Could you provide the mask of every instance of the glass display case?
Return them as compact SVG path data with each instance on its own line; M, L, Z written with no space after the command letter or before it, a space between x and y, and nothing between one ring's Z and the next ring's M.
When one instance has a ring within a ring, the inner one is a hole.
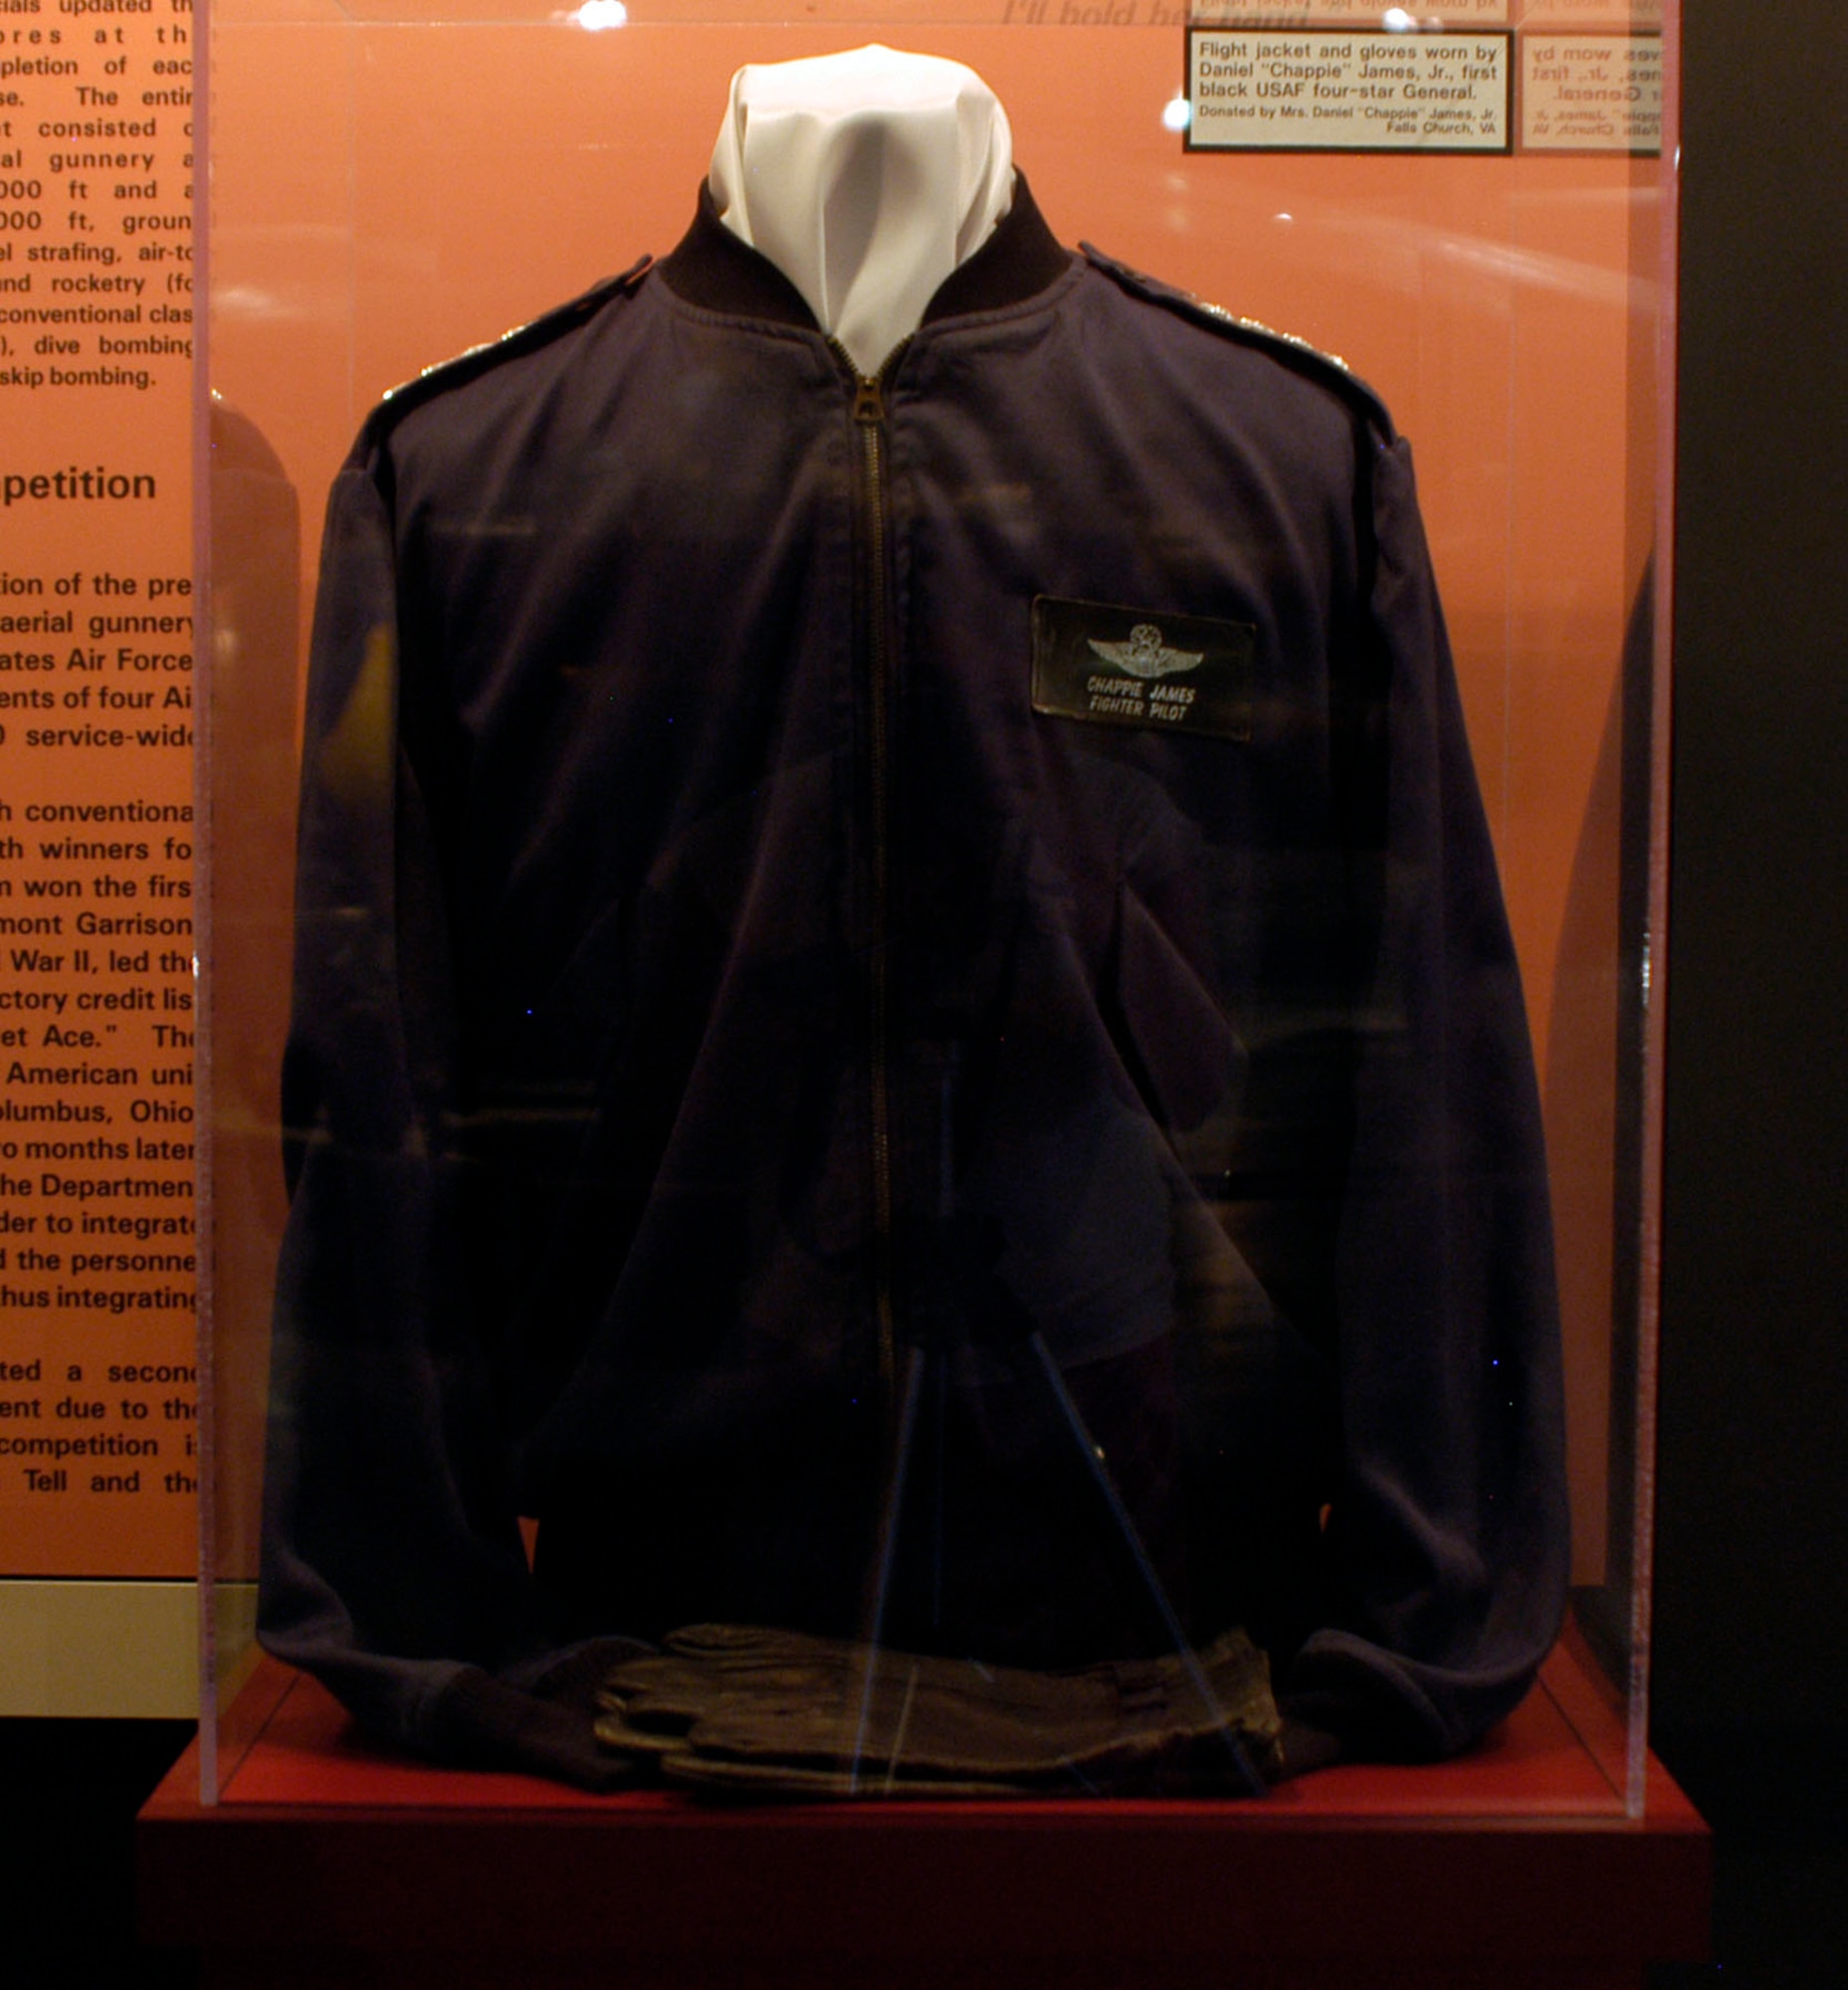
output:
M202 1277L206 1800L583 1803L660 1778L710 1796L1178 1796L1485 1814L1638 1815L1643 1806L1666 681L1659 618L1671 489L1673 4L1481 0L1448 11L1085 0L362 3L215 0L209 28L209 402L199 417L210 646L203 1094L213 1161ZM973 71L928 143L772 131L781 100L731 96L733 74L883 44ZM893 231L931 274L889 322ZM269 1531L265 1636L323 1684L258 1662L256 1589Z

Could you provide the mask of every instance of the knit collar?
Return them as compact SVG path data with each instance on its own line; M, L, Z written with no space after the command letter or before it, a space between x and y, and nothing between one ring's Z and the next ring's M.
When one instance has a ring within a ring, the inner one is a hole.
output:
M793 285L766 257L737 239L719 217L709 188L703 181L694 221L682 241L656 268L680 299L701 308L815 329L813 314ZM1065 274L1074 259L1049 230L1032 198L1024 175L1016 171L1012 205L985 243L941 283L925 308L923 324L951 316L1006 307L1038 295Z

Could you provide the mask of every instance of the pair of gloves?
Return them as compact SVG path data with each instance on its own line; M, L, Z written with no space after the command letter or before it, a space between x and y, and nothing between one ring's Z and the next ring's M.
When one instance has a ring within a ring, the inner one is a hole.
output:
M601 1681L595 1733L608 1761L719 1796L1163 1796L1256 1794L1284 1773L1282 1730L1264 1656L1240 1630L1226 1633L1204 1651L1046 1673L868 1648L864 1645L748 1626L698 1625L673 1633L660 1653L622 1658Z

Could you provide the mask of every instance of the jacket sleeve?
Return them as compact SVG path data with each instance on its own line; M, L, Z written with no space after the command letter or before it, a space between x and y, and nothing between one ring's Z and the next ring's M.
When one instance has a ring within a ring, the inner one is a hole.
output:
M333 487L324 536L306 720L299 834L294 1010L284 1072L285 1143L292 1202L279 1271L274 1330L259 1627L266 1648L321 1679L374 1733L442 1759L598 1779L590 1725L545 1696L570 1658L551 1649L524 1556L460 1248L461 1161L451 1140L454 1005L435 835L404 725L399 595L383 447L365 435Z
M1342 1466L1327 1524L1338 1616L1309 1639L1285 1683L1293 1711L1376 1754L1448 1754L1476 1740L1520 1700L1559 1629L1568 1572L1560 1346L1539 1099L1521 985L1403 440L1371 438L1373 566L1365 728L1353 834L1364 932L1353 1055L1353 1124L1334 1265Z

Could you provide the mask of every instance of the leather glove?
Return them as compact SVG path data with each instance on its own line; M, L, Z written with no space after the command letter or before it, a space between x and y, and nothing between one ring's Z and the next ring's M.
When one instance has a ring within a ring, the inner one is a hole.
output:
M619 1663L604 1682L596 1736L605 1748L633 1759L652 1758L672 1782L732 1794L945 1796L1086 1793L1109 1795L1246 1794L1281 1770L1278 1717L1264 1657L1241 1631L1227 1632L1196 1660L1214 1701L1207 1705L1180 1656L1100 1664L1076 1672L1046 1673L881 1650L868 1680L868 1649L861 1645L754 1627L701 1625L673 1633L661 1654Z

